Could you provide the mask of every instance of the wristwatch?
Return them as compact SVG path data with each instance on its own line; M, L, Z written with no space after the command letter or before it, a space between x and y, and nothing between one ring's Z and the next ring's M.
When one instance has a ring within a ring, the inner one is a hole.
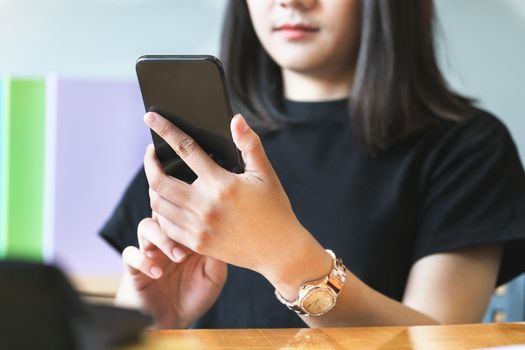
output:
M278 300L290 309L300 315L309 316L321 316L330 310L335 306L337 298L346 280L346 268L340 258L336 258L335 254L331 250L326 249L327 253L332 257L333 261L332 269L329 274L321 279L307 282L300 287L299 296L295 301L291 302L287 300L275 289L275 294Z

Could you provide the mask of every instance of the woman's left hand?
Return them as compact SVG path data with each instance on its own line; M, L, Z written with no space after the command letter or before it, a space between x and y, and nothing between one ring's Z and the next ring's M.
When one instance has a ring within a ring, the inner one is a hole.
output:
M289 200L265 153L259 137L248 125L242 116L237 115L232 119L231 128L234 143L241 152L245 165L245 172L241 174L234 174L222 168L189 136L176 127L166 119L155 113L147 113L144 118L147 125L168 143L171 147L196 174L199 178L191 185L166 174L156 156L153 146L149 146L145 155L144 164L150 188L151 207L164 233L177 242L200 254L207 255L231 264L256 271L277 282L281 278L280 273L299 261L298 256L306 251L312 251L312 247L322 248L312 236L299 222L294 214Z

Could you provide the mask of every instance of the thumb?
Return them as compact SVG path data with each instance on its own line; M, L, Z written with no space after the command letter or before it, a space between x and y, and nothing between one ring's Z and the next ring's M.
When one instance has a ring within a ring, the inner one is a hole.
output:
M245 172L263 176L268 175L273 172L272 168L268 159L267 158L260 139L258 135L250 128L243 116L237 114L232 118L231 125L231 131L234 143L241 152L243 160L245 164Z

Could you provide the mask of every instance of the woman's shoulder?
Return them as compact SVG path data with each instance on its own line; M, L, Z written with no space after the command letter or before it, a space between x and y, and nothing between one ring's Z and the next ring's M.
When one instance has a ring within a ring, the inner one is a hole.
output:
M441 120L424 132L419 139L419 143L430 149L436 150L444 150L450 154L453 150L472 152L487 150L492 150L503 147L514 147L514 142L510 132L504 122L498 117L486 110L479 108L474 108L470 116L464 118L460 121L448 120Z
M471 141L484 140L490 143L494 143L511 137L507 127L502 120L490 112L480 108L475 108L472 116L463 122L460 122L456 127L458 132L468 139L464 141L473 140Z

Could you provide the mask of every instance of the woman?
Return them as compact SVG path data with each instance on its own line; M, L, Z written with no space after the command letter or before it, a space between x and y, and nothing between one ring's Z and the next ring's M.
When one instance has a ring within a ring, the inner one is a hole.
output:
M432 39L433 6L431 1L231 0L226 14L222 52L234 104L248 119L256 133L239 114L231 122L232 135L246 165L245 174L232 174L219 167L186 135L158 115L147 113L144 121L172 146L199 177L191 185L164 174L150 145L144 159L145 172L139 172L101 234L122 253L126 269L116 302L139 307L153 314L158 327L316 327L366 325L403 325L480 322L495 284L503 283L525 270L524 260L518 258L525 250L525 176L510 134L497 118L472 106L472 102L448 89L436 63ZM348 269L325 250L330 248Z

